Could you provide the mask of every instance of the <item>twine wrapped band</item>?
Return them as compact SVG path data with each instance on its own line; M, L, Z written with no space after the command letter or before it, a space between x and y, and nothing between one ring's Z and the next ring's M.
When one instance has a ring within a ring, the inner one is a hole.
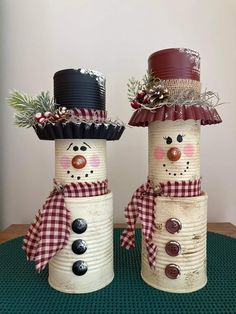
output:
M221 105L219 95L213 92L205 90L205 92L201 93L201 83L195 80L183 79L161 80L147 73L142 82L132 79L128 85L128 92L129 100L132 100L132 96L134 96L132 106L135 110L129 122L129 125L134 126L148 126L149 123L154 121L179 120L186 120L190 119L197 120L201 120L202 125L222 123L222 121L215 107ZM145 96L140 100L140 92L135 94L136 90L140 90L140 87Z
M152 111L165 106L169 107L177 105L198 106L214 107L220 104L219 102L220 100L218 95L214 92L205 90L205 92L201 93L201 84L198 80L186 79L173 79L163 80L157 77L151 72L147 72L141 81L139 81L134 78L130 79L128 84L128 97L131 103L131 105L134 109L139 110L145 109Z
M169 99L173 99L178 98L181 93L192 90L192 95L193 99L198 99L201 93L201 84L199 81L186 79L172 79L170 80L163 80L162 79L161 84L165 85L163 86L168 89Z
M215 107L221 105L220 100L218 94L212 91L205 90L205 91L201 93L201 84L199 81L180 79L174 79L172 80L166 80L160 81L160 85L164 87L163 88L168 90L168 96L164 100L158 101L154 105L146 104L140 104L140 108L136 109L139 110L146 109L154 112L155 110L164 106L171 107L176 105L199 106Z

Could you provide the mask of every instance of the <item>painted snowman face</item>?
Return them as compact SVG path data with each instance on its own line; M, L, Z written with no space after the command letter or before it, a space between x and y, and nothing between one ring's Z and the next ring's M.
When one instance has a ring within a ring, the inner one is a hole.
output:
M156 183L170 181L192 180L200 178L200 156L199 151L200 129L200 121L190 120L182 121L184 120L179 120L175 121L157 121L149 124L149 177Z
M106 140L90 139L81 140L77 139L61 139L59 140L55 140L55 155L56 173L55 178L63 184L67 183L76 182L92 182L101 181L106 179Z

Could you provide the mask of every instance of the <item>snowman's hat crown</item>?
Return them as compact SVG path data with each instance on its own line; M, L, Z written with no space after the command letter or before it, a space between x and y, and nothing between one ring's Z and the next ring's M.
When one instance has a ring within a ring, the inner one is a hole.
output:
M54 75L54 99L57 108L59 108L59 116L62 111L62 113L67 119L52 123L48 123L42 126L36 124L34 128L39 138L47 140L76 138L79 139L95 139L118 140L121 136L125 128L123 124L116 122L112 122L106 118L107 116L105 104L105 76L100 72L87 69L66 69L58 71Z
M154 82L153 85L147 84L143 94L145 96L139 105L139 95L137 96L135 106L136 110L128 123L133 126L146 126L151 122L155 121L176 120L180 119L185 120L191 119L200 120L202 125L220 123L221 119L216 110L211 100L215 93L209 92L201 94L200 73L200 56L198 52L187 48L171 48L154 52L148 59L148 71L151 78Z
M97 71L90 70L84 69L68 69L59 71L54 74L54 94L55 102L61 106L65 106L69 109L74 108L83 108L90 109L105 110L105 76L101 73Z
M199 53L193 50L184 48L181 49L172 48L166 49L155 52L148 57L148 66L150 71L155 75L162 80L179 79L186 79L200 81L200 57Z

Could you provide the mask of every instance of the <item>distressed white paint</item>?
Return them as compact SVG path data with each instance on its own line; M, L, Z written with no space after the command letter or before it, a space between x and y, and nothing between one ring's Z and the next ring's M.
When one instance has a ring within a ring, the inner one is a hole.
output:
M56 180L63 184L67 183L76 182L93 182L102 181L106 179L107 172L106 169L106 140L100 139L59 139L55 141L55 176ZM72 160L76 155L80 155L84 157L87 163L85 167L81 169L74 168L72 164ZM68 162L68 166L66 168L65 163ZM71 171L68 175L67 171ZM81 177L78 181L77 177ZM81 150L81 148L85 149L87 150Z
M55 289L67 293L87 293L101 289L110 283L114 277L113 270L113 216L112 193L106 195L80 198L65 198L65 205L70 210L71 218L71 223L78 218L84 219L87 223L87 230L81 234L77 234L71 229L70 239L67 245L50 260L49 265L49 283ZM95 182L105 180L107 175L106 168L106 140L92 139L60 139L55 141L55 177L58 182L64 184L74 182ZM75 275L72 271L73 263L78 260L82 260L86 262L88 266L88 270L84 275L80 276ZM85 241L87 248L86 252L80 255L75 254L71 248L72 243L79 238ZM82 156L86 160L86 164L83 168L79 169L74 168L72 162L73 158L78 155Z
M182 121L184 120L178 120L174 121L157 121L150 123L148 128L149 134L149 173L149 177L156 185L160 182L172 181L191 180L199 179L200 175L200 150L199 146L200 136L200 121L190 120ZM175 147L179 149L181 153L181 158L177 161L170 161L167 156L168 149ZM190 146L193 150L192 156L187 156L186 153L185 148ZM163 157L157 160L157 150L163 153ZM171 144L166 144L165 138L169 137L173 140ZM180 144L177 140L178 135L183 135L183 140Z
M207 194L197 197L179 198L157 197L156 201L155 216L156 230L152 241L157 245L158 252L156 259L156 266L154 272L150 267L147 260L147 254L144 241L142 241L142 267L141 274L144 281L155 288L165 291L177 293L186 293L198 290L205 286L207 281L206 268L206 243L207 221ZM182 228L178 233L172 234L167 231L165 227L165 223L170 218L177 218L182 224ZM176 256L169 256L165 250L165 245L170 241L176 241L180 244L181 248L180 254ZM175 279L169 279L165 274L165 267L169 264L177 264L180 268L180 276Z
M66 207L71 211L71 221L81 217L87 221L87 230L81 234L75 234L72 230L68 244L51 259L49 263L49 284L55 289L67 293L87 293L101 289L110 283L114 277L113 268L113 216L112 193L104 195L92 197L80 198L66 198ZM84 275L80 276L75 275L72 271L73 263L78 260L82 260L86 262L88 266L88 270ZM72 242L78 239L83 239L87 245L87 251L81 255L74 254L71 248Z

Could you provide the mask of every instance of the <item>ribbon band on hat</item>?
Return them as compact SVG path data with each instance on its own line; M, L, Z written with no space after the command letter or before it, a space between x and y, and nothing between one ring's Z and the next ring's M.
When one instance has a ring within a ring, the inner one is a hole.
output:
M74 108L70 110L72 110L76 117L80 118L80 117L85 120L90 121L95 121L100 123L104 122L107 118L107 112L104 110L93 109L79 108Z

